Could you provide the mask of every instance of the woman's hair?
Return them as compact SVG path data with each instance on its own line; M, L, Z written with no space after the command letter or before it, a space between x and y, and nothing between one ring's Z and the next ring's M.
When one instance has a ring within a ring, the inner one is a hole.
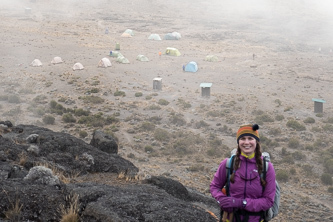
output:
M262 156L260 144L258 141L256 147L255 151L255 155L256 163L259 175L261 175L261 174L263 170L263 162L261 156ZM233 171L230 177L230 181L233 183L234 183L235 171L240 167L241 159L240 161L241 150L239 146L238 144L238 146L235 158L234 166ZM261 185L264 186L266 185L266 181L262 178L259 180L261 181Z

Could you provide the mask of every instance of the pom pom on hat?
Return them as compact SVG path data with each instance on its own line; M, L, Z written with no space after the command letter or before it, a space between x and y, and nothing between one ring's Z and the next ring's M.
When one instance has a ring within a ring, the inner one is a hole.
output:
M239 143L239 139L244 136L251 136L255 138L258 142L260 141L259 132L258 133L259 125L257 124L250 125L252 124L246 124L248 125L244 125L240 126L240 127L237 132L237 143Z
M252 124L252 129L253 131L257 131L259 129L259 125L258 124L254 124L253 126Z

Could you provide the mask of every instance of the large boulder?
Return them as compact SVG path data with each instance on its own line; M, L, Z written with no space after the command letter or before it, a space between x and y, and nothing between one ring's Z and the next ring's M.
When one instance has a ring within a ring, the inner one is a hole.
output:
M101 131L100 130L96 130L93 134L92 140L91 140L90 144L95 147L99 149L104 152L112 154L117 154L118 152L118 145L116 141L112 136Z

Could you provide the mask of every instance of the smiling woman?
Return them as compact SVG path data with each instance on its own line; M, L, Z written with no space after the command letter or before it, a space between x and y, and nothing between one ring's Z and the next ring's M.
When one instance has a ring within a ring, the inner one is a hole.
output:
M260 145L260 139L258 130L259 126L256 124L252 124L239 126L236 137L238 145L233 166L228 165L228 167L233 169L230 176L230 180L226 180L229 178L229 172L227 176L227 164L228 158L222 161L210 185L210 190L212 195L220 205L223 213L223 221L246 221L262 221L265 217L265 211L273 206L276 188L275 183L275 172L271 163L267 171L264 168L264 167ZM224 192L222 191L225 186L228 186L228 192ZM262 173L266 173L265 177L261 177Z

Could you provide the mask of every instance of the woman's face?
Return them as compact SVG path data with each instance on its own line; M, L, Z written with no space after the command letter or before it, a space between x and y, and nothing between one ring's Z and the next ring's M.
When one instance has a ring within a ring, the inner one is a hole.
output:
M254 153L254 152L256 148L257 142L255 138L251 136L244 136L239 139L239 146L242 152L248 156L249 156Z

